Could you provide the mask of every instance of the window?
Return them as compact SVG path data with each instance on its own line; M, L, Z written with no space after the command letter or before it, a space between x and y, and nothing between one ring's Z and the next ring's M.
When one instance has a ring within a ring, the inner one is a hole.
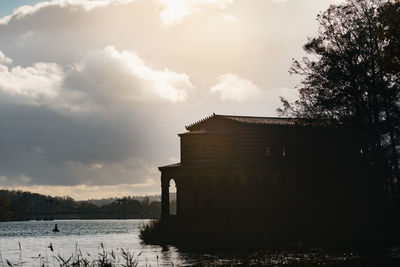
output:
M272 155L272 150L270 146L266 146L265 149L265 154L268 158L269 157Z
M287 147L283 146L282 151L282 157L286 157L286 148Z

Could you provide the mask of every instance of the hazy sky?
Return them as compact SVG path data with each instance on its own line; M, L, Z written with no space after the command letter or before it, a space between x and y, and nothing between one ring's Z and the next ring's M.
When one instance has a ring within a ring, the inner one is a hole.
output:
M264 116L275 116L280 96L295 99L298 77L289 76L288 70L292 59L304 56L302 45L317 32L316 17L319 12L326 9L334 0L75 0L32 1L1 0L0 45L0 188L19 189L60 196L69 195L77 199L130 195L160 194L160 174L156 167L179 161L179 140L177 133L186 131L183 127L213 113Z

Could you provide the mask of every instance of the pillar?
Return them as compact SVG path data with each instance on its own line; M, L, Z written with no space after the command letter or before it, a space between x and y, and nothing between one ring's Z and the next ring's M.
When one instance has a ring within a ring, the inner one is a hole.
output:
M179 185L177 179L175 179L176 189L176 214L177 216L181 216L182 214L182 195L180 191L181 187L182 181L179 182Z
M169 178L163 173L162 172L161 179L161 187L162 191L161 202L161 218L164 219L168 218L169 216Z

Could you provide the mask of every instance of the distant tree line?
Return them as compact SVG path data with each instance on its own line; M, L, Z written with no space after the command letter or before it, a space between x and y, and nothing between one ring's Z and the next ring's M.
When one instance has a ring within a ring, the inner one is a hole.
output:
M108 197L110 198L92 199L88 199L87 202L94 204L97 206L103 206L111 203L119 199L118 197ZM161 200L161 196L159 195L149 195L145 196L133 196L130 198L135 199L141 202L147 199L151 202L155 201L159 201Z
M121 219L160 218L161 205L160 201L151 201L149 197L143 197L140 201L131 197L127 197L116 199L104 205L100 206L94 204L89 201L76 201L69 197L52 197L34 193L18 191L0 190L0 221L44 220L61 219Z

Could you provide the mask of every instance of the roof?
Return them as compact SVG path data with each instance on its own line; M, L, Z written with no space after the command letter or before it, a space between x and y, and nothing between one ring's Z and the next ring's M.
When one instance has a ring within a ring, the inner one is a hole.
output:
M174 163L176 164L172 164L159 167L159 170L165 169L174 168L182 167L182 164L180 163Z
M311 119L288 118L280 117L262 117L246 116L224 115L218 115L214 113L212 115L205 118L196 122L185 127L188 130L195 130L196 127L202 124L207 121L214 119L224 119L236 122L241 124L258 125L284 126L326 126L329 124L328 121L315 120Z
M203 129L199 129L197 130L193 130L189 132L186 132L178 134L178 136L189 135L205 134L216 134L214 135L221 134L232 134L232 131L229 131L224 129L210 130Z

